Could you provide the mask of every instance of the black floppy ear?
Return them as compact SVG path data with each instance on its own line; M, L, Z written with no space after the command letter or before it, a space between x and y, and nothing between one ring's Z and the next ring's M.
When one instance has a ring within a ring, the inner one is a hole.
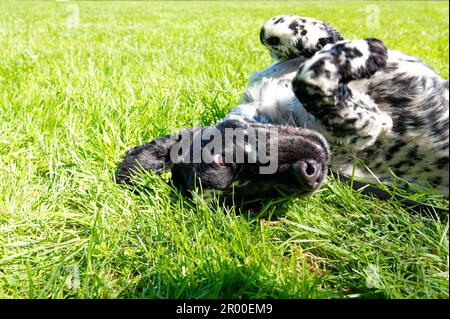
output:
M139 172L148 171L153 171L158 174L171 171L173 164L170 159L170 149L177 141L176 136L168 135L154 140L149 143L136 147L128 151L116 174L116 182L120 184L127 184L131 183L131 177L138 174Z

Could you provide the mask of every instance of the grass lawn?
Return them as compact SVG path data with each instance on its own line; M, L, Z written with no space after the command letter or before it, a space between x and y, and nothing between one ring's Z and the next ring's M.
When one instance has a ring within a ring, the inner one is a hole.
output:
M259 42L259 27L275 14L288 13L313 17L333 23L347 38L379 37L390 47L418 56L447 78L449 69L449 23L448 2L378 2L374 10L369 2L338 1L334 2L109 2L0 1L0 298L398 298L449 298L448 216L413 213L394 201L382 201L363 195L332 179L314 196L302 199L288 199L270 206L260 213L243 212L239 216L233 207L225 208L216 203L206 204L202 199L188 200L158 178L147 176L146 187L137 193L116 185L113 179L117 165L128 148L195 123L213 124L237 103L251 73L272 63L269 55ZM448 207L448 200L428 192L421 192L410 198L443 207ZM379 25L366 24L366 9L379 11ZM79 26L74 18L78 10Z

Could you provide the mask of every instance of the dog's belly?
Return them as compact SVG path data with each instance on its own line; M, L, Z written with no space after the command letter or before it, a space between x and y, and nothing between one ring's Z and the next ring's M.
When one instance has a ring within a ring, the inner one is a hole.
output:
M436 151L430 148L418 149L414 143L410 143L396 139L386 138L383 140L378 140L371 146L356 153L351 150L351 145L341 145L331 144L331 151L332 155L331 166L333 170L345 175L350 176L354 173L358 180L362 180L370 182L381 182L390 185L395 181L396 185L406 189L410 188L408 184L403 181L424 187L427 187L428 183L436 185L439 192L447 196L449 192L448 187L448 175L442 173L442 169L436 168Z

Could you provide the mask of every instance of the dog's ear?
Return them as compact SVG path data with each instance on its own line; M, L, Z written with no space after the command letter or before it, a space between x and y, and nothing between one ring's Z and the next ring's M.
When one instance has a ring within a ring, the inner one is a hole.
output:
M173 164L170 159L170 151L173 145L177 142L177 138L172 135L168 135L154 140L149 143L136 147L128 151L124 159L116 173L116 182L120 184L127 184L131 183L131 177L143 171L152 171L158 174L171 171Z

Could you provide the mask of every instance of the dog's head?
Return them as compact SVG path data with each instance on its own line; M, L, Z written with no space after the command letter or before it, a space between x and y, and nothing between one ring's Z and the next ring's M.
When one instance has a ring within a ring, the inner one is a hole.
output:
M334 43L343 39L341 34L329 24L310 18L291 15L280 15L269 20L262 28L260 32L260 40L268 49L272 57L280 61L300 57L310 58L328 43Z
M223 196L231 195L248 199L263 198L282 194L295 195L307 195L318 189L326 177L330 154L327 142L320 134L307 129L290 128L267 125L251 124L233 120L226 120L214 126L198 128L185 129L174 135L168 135L132 149L126 155L118 170L116 177L118 183L128 184L133 182L133 176L142 171L153 171L159 174L170 171L173 184L185 190L214 190Z

